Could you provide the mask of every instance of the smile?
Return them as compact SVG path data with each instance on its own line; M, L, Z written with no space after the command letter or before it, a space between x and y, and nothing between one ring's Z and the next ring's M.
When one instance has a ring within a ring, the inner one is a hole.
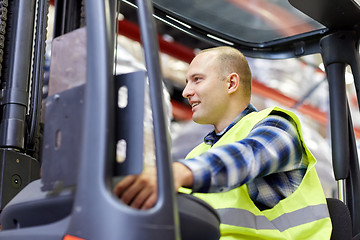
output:
M191 107L194 107L198 105L200 103L193 103L192 102Z

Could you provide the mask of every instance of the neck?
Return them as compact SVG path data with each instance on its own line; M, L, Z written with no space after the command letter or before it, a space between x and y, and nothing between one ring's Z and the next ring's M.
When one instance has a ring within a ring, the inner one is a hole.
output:
M239 114L243 112L249 104L250 103L245 103L247 104L244 104L239 107L239 103L236 107L232 108L231 107L228 109L232 110L221 119L222 120L215 124L214 125L215 133L219 133L221 132L233 122Z

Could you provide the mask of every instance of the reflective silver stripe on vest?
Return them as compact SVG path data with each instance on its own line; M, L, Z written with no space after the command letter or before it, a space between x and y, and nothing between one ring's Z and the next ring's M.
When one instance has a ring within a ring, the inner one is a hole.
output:
M216 209L220 216L221 223L235 226L255 229L260 230L273 230L277 229L281 232L293 227L294 227L314 221L329 217L328 209L326 204L321 204L317 205L309 206L289 213L284 213L284 214L271 221L270 221L264 216L257 216L249 211L242 209L230 208Z

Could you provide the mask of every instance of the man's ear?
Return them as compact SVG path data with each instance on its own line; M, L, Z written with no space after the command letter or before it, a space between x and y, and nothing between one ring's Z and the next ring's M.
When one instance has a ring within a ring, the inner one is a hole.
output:
M227 78L228 84L228 93L232 93L236 92L239 87L240 83L240 78L238 74L236 73L233 73L229 74Z

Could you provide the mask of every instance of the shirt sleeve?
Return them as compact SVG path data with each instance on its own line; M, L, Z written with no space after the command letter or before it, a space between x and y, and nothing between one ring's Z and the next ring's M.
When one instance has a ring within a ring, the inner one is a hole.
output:
M276 115L270 115L255 126L246 138L233 143L213 148L202 154L192 159L180 160L180 162L184 164L193 172L194 178L193 191L202 193L227 191L247 183L255 179L269 175L273 173L289 171L308 167L306 162L303 161L303 150L295 124L290 117L288 119L282 116Z

